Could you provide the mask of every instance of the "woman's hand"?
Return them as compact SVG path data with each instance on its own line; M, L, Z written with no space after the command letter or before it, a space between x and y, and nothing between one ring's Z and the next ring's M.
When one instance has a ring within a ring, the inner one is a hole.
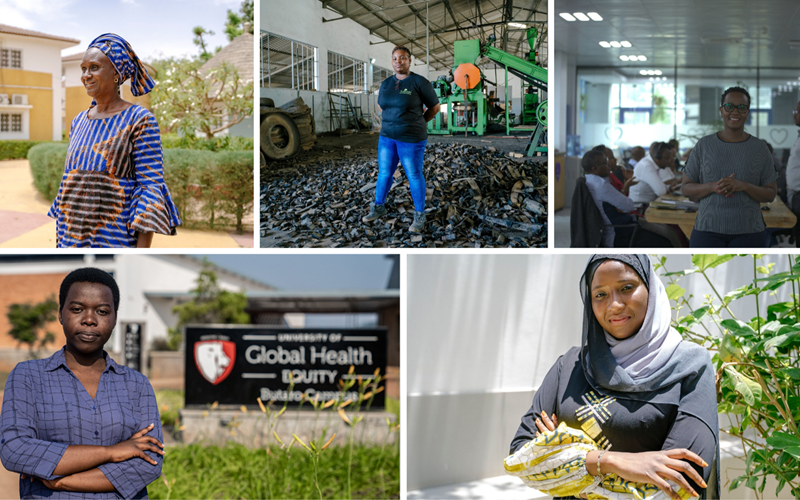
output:
M540 431L536 435L538 436L540 432L544 433L549 431L553 431L557 428L558 424L557 418L555 414L552 415L552 420L543 410L541 413L541 419L537 418L535 422Z
M46 487L52 490L62 490L61 479L64 478L59 478L51 480L46 480L36 477L32 476L28 476L22 473L20 476L21 480L30 479L30 482L37 480L41 481Z
M154 424L150 424L149 426L137 432L129 439L115 445L107 447L110 454L111 462L119 462L137 457L141 458L154 465L158 463L143 451L150 451L159 454L163 456L165 452L163 450L164 445L155 438L145 434L154 428Z
M641 181L636 180L636 179L633 175L631 170L631 175L629 176L628 177L626 173L626 179L623 185L621 192L627 196L628 196L630 187L631 187L639 183Z
M716 185L716 189L717 193L723 196L733 196L734 193L738 191L743 191L746 187L746 183L743 182L734 178L733 172L730 176L722 178L718 181Z
M707 486L700 474L687 462L680 459L685 459L695 463L702 467L709 465L696 454L686 449L675 449L652 452L629 453L619 452L608 452L603 456L601 465L603 472L612 472L629 481L653 484L662 490L672 498L680 500L678 495L666 481L671 480L694 496L699 496L681 473L685 474L697 484L704 488Z

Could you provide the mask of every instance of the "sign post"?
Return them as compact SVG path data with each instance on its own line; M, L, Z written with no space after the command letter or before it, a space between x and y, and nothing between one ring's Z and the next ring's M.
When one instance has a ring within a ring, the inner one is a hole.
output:
M338 398L341 388L340 381L361 377L362 381L372 381L376 368L385 376L387 357L386 328L356 329L337 328L331 329L309 328L299 329L253 325L204 325L186 327L185 389L186 407L216 402L223 405L255 405L258 397L265 403L272 401L281 406L287 401L291 405L298 405L303 397L325 401ZM372 408L384 408L384 391L374 397ZM354 385L346 395L346 399L358 399L358 385ZM352 365L354 369L352 374L347 373ZM292 391L287 390L293 382Z

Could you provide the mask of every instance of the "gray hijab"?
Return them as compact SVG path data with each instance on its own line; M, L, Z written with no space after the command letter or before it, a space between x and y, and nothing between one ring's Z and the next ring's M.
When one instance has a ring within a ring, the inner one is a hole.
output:
M582 362L586 373L607 392L621 393L620 397L657 403L678 404L681 394L679 382L687 377L697 375L706 368L711 369L709 353L699 346L682 340L679 333L670 327L671 311L664 287L654 272L648 256L641 254L622 254L618 255L594 255L590 258L581 281L584 304L584 315L582 341ZM605 331L595 317L591 306L590 285L597 267L604 261L609 259L619 261L629 266L639 275L649 292L646 317L640 330L629 339L617 340ZM716 407L713 413L716 419Z

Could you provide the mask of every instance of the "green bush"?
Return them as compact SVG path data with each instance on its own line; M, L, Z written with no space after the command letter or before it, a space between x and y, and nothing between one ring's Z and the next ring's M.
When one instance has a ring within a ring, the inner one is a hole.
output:
M253 152L229 151L218 153L215 158L217 166L215 173L216 181L215 186L218 196L217 207L236 217L236 229L239 235L243 230L242 219L246 211L253 207Z
M3 140L0 143L0 160L13 159L23 159L27 158L28 151L36 145L41 143L41 141Z
M183 149L204 150L216 152L221 151L254 151L254 138L234 136L221 136L210 139L200 137L172 134L162 134L162 145L164 149Z
M224 447L196 444L167 448L161 478L148 486L148 495L154 499L177 498L219 498L242 499L285 498L307 499L319 497L312 475L313 459L298 444L289 449L273 445L268 449L250 449L240 444L229 444ZM379 499L400 497L400 457L398 446L389 446L355 446L353 450L352 498ZM331 446L320 455L318 466L318 479L322 498L348 498L345 481L348 465L347 446ZM267 474L267 454L270 455L272 474Z
M35 187L49 200L54 200L57 194L64 171L68 145L61 142L44 142L32 147L28 152L28 158L30 165Z
M204 191L201 179L206 176L208 172L213 170L215 154L209 151L202 151L186 149L164 149L164 173L166 182L175 203L184 222L184 226L188 224L187 216L190 211L189 206L190 201L202 197Z

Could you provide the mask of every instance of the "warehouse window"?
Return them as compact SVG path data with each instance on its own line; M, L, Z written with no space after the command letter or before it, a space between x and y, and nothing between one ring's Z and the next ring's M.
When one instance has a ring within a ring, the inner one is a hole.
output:
M367 63L333 52L328 51L328 87L330 92L367 93Z
M21 69L21 50L9 49L0 49L0 67L4 67L17 68Z
M316 47L299 42L264 31L262 31L260 42L261 88L288 88L298 90L318 90L318 51Z
M370 89L370 93L377 94L383 81L394 74L389 70L378 66L373 65L372 85Z

